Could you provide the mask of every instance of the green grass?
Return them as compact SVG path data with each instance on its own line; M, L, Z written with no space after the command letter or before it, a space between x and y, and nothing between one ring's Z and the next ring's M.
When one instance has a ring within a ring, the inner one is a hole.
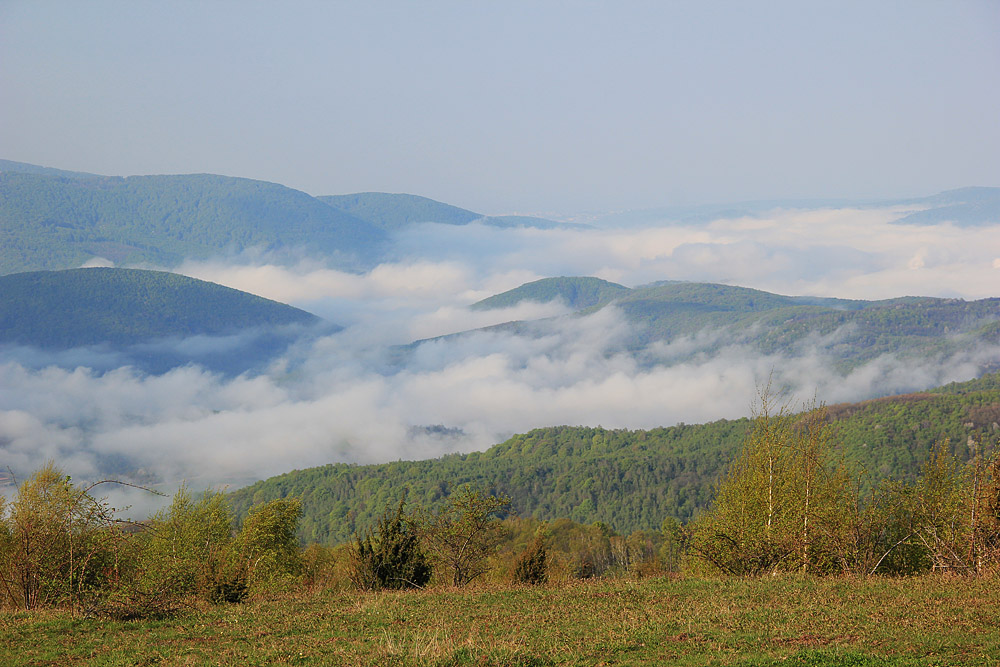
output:
M323 592L229 606L204 606L164 620L119 622L80 618L58 611L0 613L0 664L7 665L642 665L810 665L866 666L901 665L1000 665L1000 581L938 578L853 580L781 577L755 580L648 579L565 583L540 589L491 587L384 593Z

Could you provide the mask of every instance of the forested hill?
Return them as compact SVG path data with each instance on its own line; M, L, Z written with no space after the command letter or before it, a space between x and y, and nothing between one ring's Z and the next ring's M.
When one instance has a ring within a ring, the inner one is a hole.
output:
M29 270L75 268L97 256L117 263L145 263L168 267L188 258L202 258L249 249L273 250L284 249L318 251L347 269L366 265L378 255L386 238L385 232L372 224L338 210L305 193L273 183L206 174L155 176L108 177L48 172L0 171L0 274Z
M319 200L335 208L386 230L392 230L411 224L426 222L434 222L442 224L463 225L484 217L480 214L416 195L369 192L343 195L318 196Z
M496 227L529 227L546 229L557 228L581 228L585 225L557 222L538 217L513 215L503 216L490 216L457 207L417 195L373 192L342 195L325 195L317 198L330 206L391 232L417 223L433 223L451 225L464 225L474 222Z
M630 292L628 287L593 277L554 277L530 282L512 290L498 294L473 304L472 308L476 310L486 310L498 308L511 307L525 301L532 301L542 303L559 300L575 310L580 310L606 304Z
M130 269L90 268L61 271L31 272L0 276L0 342L48 348L70 348L96 344L130 345L155 339L230 334L253 328L319 324L320 320L311 314L293 307L223 286L171 273Z
M302 497L305 513L300 536L305 540L335 543L347 540L356 530L367 528L386 507L398 502L404 491L412 501L433 505L459 485L470 481L509 495L517 514L545 519L568 517L583 523L602 521L621 532L658 529L663 519L670 516L686 521L710 502L714 482L738 451L750 423L745 419L637 431L565 426L538 429L512 438L484 452L445 456L438 459L364 466L337 464L287 473L234 492L231 497L240 512L252 504L290 495ZM948 437L961 457L970 455L969 439L985 434L988 443L1000 432L1000 377L995 375L970 383L956 384L931 392L892 397L855 404L829 406L829 418L834 442L867 485L884 478L911 478L917 471L935 442Z
M591 277L563 277L539 280L478 302L473 308L509 307L526 300L544 302L559 299L576 309L576 314L560 321L557 326L572 326L571 317L586 315L607 307L617 308L632 326L629 336L621 342L622 347L640 354L640 360L655 364L656 355L644 354L651 343L689 337L695 343L692 353L711 353L725 346L747 345L767 355L776 353L796 355L812 349L831 356L840 370L847 370L884 354L919 357L962 353L979 344L1000 344L1000 298L970 300L921 297L907 297L875 301L799 296L786 296L749 288L717 284L664 281L631 289ZM546 335L548 323L536 328L531 322L506 323L497 328L524 335ZM982 368L983 372L997 370L995 366ZM711 336L697 338L702 332L711 332Z

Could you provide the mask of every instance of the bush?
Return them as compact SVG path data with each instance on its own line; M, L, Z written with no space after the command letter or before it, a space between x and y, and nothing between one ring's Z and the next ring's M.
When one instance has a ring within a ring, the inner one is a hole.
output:
M241 591L244 596L250 592L262 592L289 587L302 570L302 558L296 535L299 520L302 514L301 500L294 498L282 498L251 508L235 541L234 556L236 563L234 579L226 583L225 601L238 601L229 599Z
M419 527L424 543L440 566L450 571L453 586L463 586L490 570L490 560L495 554L499 545L506 536L507 531L501 522L510 504L510 499L504 494L493 495L467 484L457 493L450 495L444 506L437 513L423 512L419 522Z
M375 530L369 530L364 537L358 536L350 552L351 566L351 580L358 589L365 590L418 588L426 585L431 575L431 568L421 547L419 538L410 519L404 512L405 503L401 501L395 512L386 511L380 519Z
M135 565L129 537L120 530L112 508L90 494L91 487L79 488L50 461L19 487L17 498L6 513L2 512L4 503L0 501L0 598L25 609L67 603L81 605L117 583Z
M176 595L194 594L207 599L221 599L232 597L231 591L237 589L238 569L232 564L233 512L222 493L205 491L197 501L183 485L175 495L170 507L155 514L146 525L144 554L145 570L143 580L145 590L167 590Z
M543 540L537 536L534 541L524 550L517 560L514 569L514 582L532 585L540 585L546 583L548 579L548 555Z

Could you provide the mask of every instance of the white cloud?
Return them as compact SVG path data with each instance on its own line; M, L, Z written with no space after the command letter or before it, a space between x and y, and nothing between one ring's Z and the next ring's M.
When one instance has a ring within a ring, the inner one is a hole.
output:
M124 367L101 373L85 367L114 368L114 353L92 349L49 355L21 348L0 351L0 464L23 473L51 458L75 475L142 469L154 473L168 491L183 477L202 485L237 484L293 469L335 461L371 462L436 456L449 451L483 449L516 432L558 423L640 428L747 415L757 387L773 373L776 386L788 387L797 400L847 401L971 378L982 364L1000 356L998 348L972 348L951 357L914 362L885 355L843 376L825 352L835 338L806 340L792 357L763 355L736 344L726 331L710 331L652 346L637 356L619 352L630 331L619 312L610 307L585 318L559 319L538 325L537 336L519 336L502 329L428 342L404 351L390 346L514 320L537 320L567 313L566 305L529 303L494 311L469 311L471 302L544 276L595 275L631 286L661 279L720 281L782 293L874 299L920 294L980 298L999 292L1000 236L992 229L963 229L950 225L911 227L892 224L901 211L848 209L821 211L777 211L768 216L648 229L570 231L422 225L401 236L393 260L362 274L351 274L306 261L289 266L246 255L237 262L187 262L177 271L304 307L348 328L337 334L295 346L262 375L227 378L190 366L152 377ZM462 430L459 437L440 437L413 427L439 424Z

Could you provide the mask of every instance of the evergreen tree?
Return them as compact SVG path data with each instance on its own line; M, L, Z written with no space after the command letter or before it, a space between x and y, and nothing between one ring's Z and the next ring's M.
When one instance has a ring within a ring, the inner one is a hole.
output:
M395 512L387 510L379 520L375 530L369 530L364 537L357 536L350 553L352 582L360 589L365 590L416 588L423 587L430 579L431 569L421 548L420 541L411 519L404 512L405 501L401 500Z

